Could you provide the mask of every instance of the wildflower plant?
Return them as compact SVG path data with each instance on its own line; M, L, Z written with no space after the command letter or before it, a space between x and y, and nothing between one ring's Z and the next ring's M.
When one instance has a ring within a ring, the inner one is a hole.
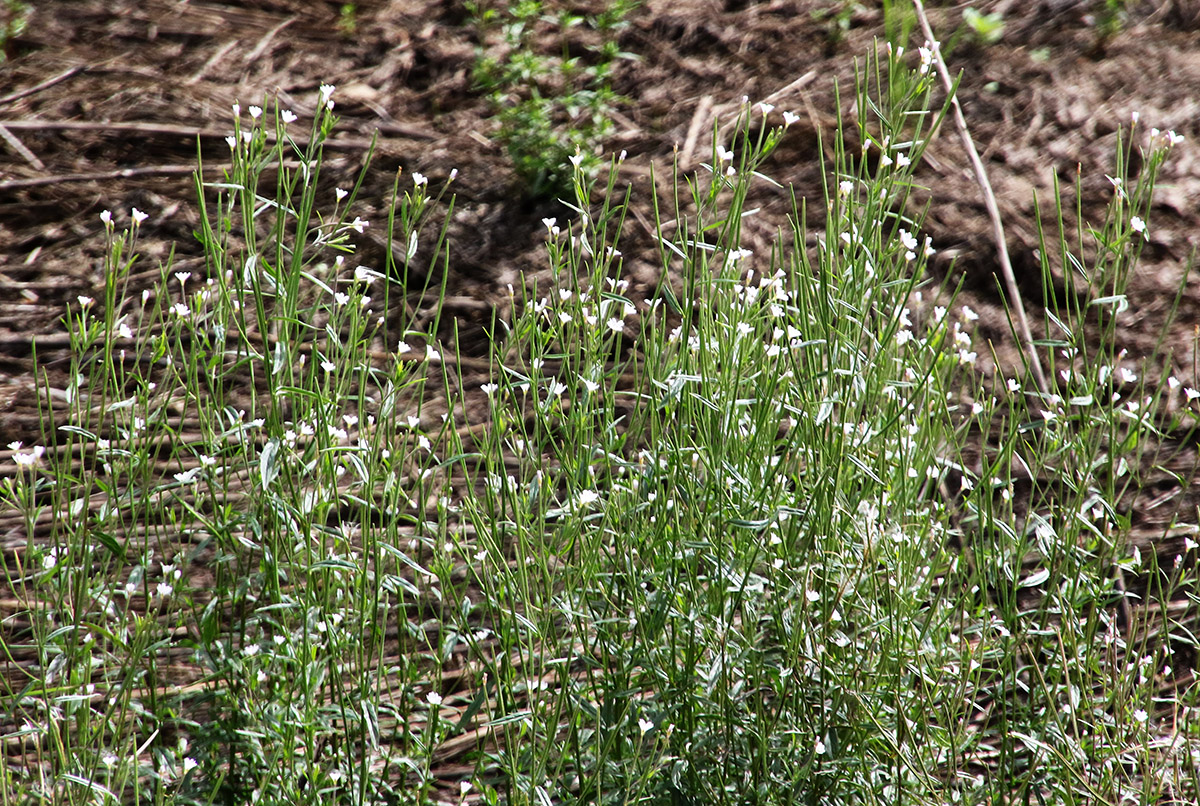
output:
M1 684L16 717L0 782L4 802L394 802L913 803L1148 802L1197 798L1196 692L1173 687L1192 637L1195 525L1177 511L1163 536L1184 537L1182 555L1169 564L1129 543L1138 469L1159 460L1166 430L1195 429L1200 393L1179 377L1147 385L1170 351L1136 357L1119 346L1129 278L1151 227L1153 182L1177 135L1131 127L1113 165L1113 201L1103 223L1068 225L1061 190L1039 246L1044 277L1069 278L1079 293L1048 305L1037 346L1051 385L1039 389L1028 366L1006 366L976 332L979 316L929 269L936 250L914 198L920 158L947 109L933 104L930 42L907 56L896 46L866 60L855 89L859 119L834 131L823 197L809 204L770 180L767 161L796 115L749 101L731 128L713 130L712 159L695 174L653 178L670 186L672 228L655 219L661 284L644 292L633 287L621 238L634 191L620 187L616 162L596 174L575 154L562 214L545 220L547 271L521 278L495 320L486 380L470 378L438 319L418 327L413 300L438 308L445 291L411 279L445 276L444 201L420 174L397 177L388 211L389 255L431 266L357 263L358 193L322 182L321 146L334 126L332 86L319 90L319 115L303 137L287 109L237 108L226 177L198 185L204 262L164 265L154 286L139 291L132 270L145 214L103 215L108 245L103 293L74 301L66 317L76 353L63 394L45 396L45 434L38 445L12 444L2 500L23 513L28 542L4 572L17 609L2 625L6 654L30 660ZM781 193L792 211L768 248L753 248L745 228L762 193ZM1126 170L1141 148L1138 179Z
M430 521L402 514L442 491L436 447L444 421L428 413L441 356L435 328L416 329L407 313L397 323L392 302L441 293L441 288L406 288L407 266L355 266L354 236L369 224L352 213L356 193L321 184L322 145L335 123L331 85L319 90L318 114L306 136L296 132L293 112L235 105L229 168L222 182L197 184L205 259L183 271L164 264L157 284L137 294L128 285L143 213L122 231L107 210L102 216L109 239L103 299L82 298L67 316L75 354L64 404L46 410L47 441L55 447L18 452L26 471L7 486L5 499L26 509L29 538L47 528L52 537L26 553L32 564L6 582L25 604L21 641L36 647L39 673L5 692L23 721L34 764L7 771L4 791L20 801L92 802L95 797L161 802L294 802L304 791L374 797L408 777L379 751L382 736L400 759L423 742L415 672L435 649L407 615L438 594L436 581L412 558ZM439 204L422 176L393 195L388 221L411 262L420 238L432 237L434 262L441 253L440 231L427 232L428 212ZM384 669L381 659L386 640L403 646L400 665Z

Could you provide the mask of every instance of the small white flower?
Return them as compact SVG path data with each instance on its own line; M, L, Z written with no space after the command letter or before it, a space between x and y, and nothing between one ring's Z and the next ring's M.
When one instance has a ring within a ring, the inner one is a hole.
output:
M289 124L297 120L297 116L290 110L284 109L286 110L282 110L281 115L282 119L285 124Z
M364 231L365 228L369 226L369 222L357 216L352 223L351 221L350 227L360 234Z
M498 385L494 383L485 383L480 386L480 390L486 395L490 397L498 390Z
M1135 721L1139 723L1145 723L1148 719L1148 713L1143 709L1136 709L1132 715Z
M1184 392L1188 402L1195 400L1200 397L1200 390L1193 388L1189 387L1185 387Z
M419 172L414 172L412 176L414 185L416 187L426 186L428 183L428 178Z
M443 703L443 697L439 693L430 691L426 696L426 700L428 704L436 708Z
M239 103L235 102L232 106L232 111L235 117L240 117L241 108Z
M237 142L235 137L232 135L224 137L227 143L231 150L235 150L237 146Z
M1144 239L1148 240L1148 234L1146 225L1143 219L1137 216L1133 216L1130 221L1131 228L1137 233L1143 236Z
M346 198L349 192L341 188L336 186L335 191L336 200L339 202Z
M784 111L783 116L785 128L791 126L799 120L799 116L789 111Z
M718 145L716 153L719 161L723 163L732 162L735 156L733 151L725 149L723 146Z
M111 226L112 220L111 211L107 210L101 211L100 218L106 226Z
M806 598L810 603L814 603L820 600L820 595L818 591L812 590L806 590Z
M607 327L612 331L616 333L621 333L625 327L623 320L616 318L611 318L607 320Z
M182 766L184 775L197 767L198 763L195 758L189 757L184 757Z
M404 354L410 352L412 348L409 344L401 340L398 344L397 350L398 354Z
M252 118L256 120L262 115L262 108L251 104L248 108L249 113Z
M148 214L144 213L135 207L131 209L131 215L134 221L135 225L138 225L148 218Z
M569 157L569 161L571 162L574 167L579 168L583 162L584 156L583 154L577 151L575 155Z
M79 295L77 299L81 306L81 307L86 308L91 306L94 302L94 298L84 295Z
M774 109L774 105L764 102L759 102L757 106L761 113L764 117L768 116Z
M643 718L638 720L639 731L643 736L651 730L652 730L654 726L652 721Z
M336 363L326 360L322 361L320 365L326 373L332 373L336 368Z
M321 84L319 89L320 97L320 105L327 105L331 97L335 90L335 86L328 84Z
M426 345L426 351L425 360L427 361L436 362L441 361L441 354L431 345Z
M578 498L578 502L581 507L585 507L595 503L600 500L600 494L594 490L586 489L580 492Z
M979 315L968 306L964 305L962 308L962 316L964 320L971 321L979 320Z
M166 582L160 582L156 584L155 595L160 598L168 598L173 592L173 586Z

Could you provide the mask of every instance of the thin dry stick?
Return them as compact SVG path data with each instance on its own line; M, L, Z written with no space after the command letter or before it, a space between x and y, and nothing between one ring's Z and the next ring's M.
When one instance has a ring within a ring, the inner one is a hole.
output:
M958 98L955 94L951 99L955 123L983 194L986 207L990 217L1002 275L1012 308L1016 314L1017 325L1029 358L1030 368L1040 391L1046 395L1050 390L1039 359L1010 260L1002 222L997 203L984 166L973 143ZM934 62L945 89L949 94L953 89L953 82L941 54L921 0L913 0L915 11L925 36L930 45Z

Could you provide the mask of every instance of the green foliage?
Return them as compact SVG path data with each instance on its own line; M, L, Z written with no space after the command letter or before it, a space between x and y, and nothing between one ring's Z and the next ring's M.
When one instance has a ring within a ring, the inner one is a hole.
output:
M8 50L10 41L23 33L33 12L33 6L21 0L4 0L0 7L0 62L5 61L9 55Z
M344 37L348 38L354 36L357 31L358 23L358 6L354 3L344 3L339 9L339 14L337 26L339 33Z
M516 172L532 197L554 197L569 193L575 160L588 176L594 176L601 163L599 152L606 137L614 131L613 114L622 100L611 88L612 71L619 60L635 58L620 51L615 38L626 24L625 17L637 4L635 0L608 0L599 13L583 15L566 9L555 11L543 0L522 0L496 8L469 3L480 37L486 41L498 32L499 42L480 48L474 72L477 83L488 93L500 124L498 136L510 154ZM583 41L583 53L572 53L572 39ZM560 49L557 53L546 53L547 43Z
M1002 14L998 12L983 14L972 7L967 7L963 12L963 21L971 33L973 39L983 45L991 45L1000 41L1004 35L1005 24Z

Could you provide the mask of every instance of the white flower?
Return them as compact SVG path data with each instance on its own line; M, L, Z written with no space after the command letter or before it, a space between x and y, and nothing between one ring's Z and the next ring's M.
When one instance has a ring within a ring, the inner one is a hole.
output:
M723 146L718 145L716 153L720 162L724 163L733 161L735 155L733 151L725 149Z
M281 116L284 123L287 124L297 121L297 116L290 110L285 109L281 112Z
M480 390L489 397L493 395L498 389L498 385L494 383L485 383L480 386Z
M426 345L426 352L425 359L426 361L437 362L441 360L441 354L431 345Z
M799 116L789 111L784 111L783 116L785 128L790 126L799 120Z
M443 697L439 693L430 691L426 696L426 700L429 705L436 707L440 706L443 702Z
M94 299L92 297L84 295L80 295L76 298L82 307L86 308L90 306L94 303Z
M638 722L639 731L643 736L651 730L654 726L652 721L645 719L639 719Z
M237 145L236 138L232 135L228 135L225 139L231 150L235 150Z
M1137 216L1133 216L1130 221L1131 228L1137 233L1141 234L1144 239L1148 240L1148 234L1144 220Z
M333 372L336 368L336 363L326 360L321 362L321 366L323 370L327 373Z
M764 117L769 115L774 109L774 105L764 102L760 102L756 105Z
M148 218L148 214L144 213L135 207L131 209L131 215L136 225L138 225Z
M968 306L964 305L962 308L962 316L964 320L971 321L979 320L979 315Z
M422 174L418 172L414 172L412 177L415 188L416 187L426 186L428 183L428 178Z
M321 84L319 89L320 97L320 105L327 105L335 89L335 85L325 84Z
M625 326L623 320L616 318L609 318L606 323L608 328L615 333L619 333L623 331Z
M232 111L235 117L239 117L241 111L240 104L235 102L232 106Z
M360 234L364 231L365 228L369 226L369 222L357 216L352 223L351 221L350 227Z
M569 157L570 161L574 167L579 168L583 161L584 156L581 152L577 152L574 156Z
M106 227L111 225L112 221L111 211L107 210L101 211L100 218Z
M1148 719L1148 713L1143 709L1136 709L1132 715L1135 721L1141 723L1145 723Z
M578 502L581 507L589 506L599 500L601 496L598 492L588 489L580 491L578 498Z
M348 192L342 188L336 186L335 191L336 200L339 202L343 200L348 194Z
M262 108L251 104L248 108L249 113L252 118L256 120L262 115Z
M166 582L159 582L156 586L155 595L161 598L169 597L173 592L173 586Z

